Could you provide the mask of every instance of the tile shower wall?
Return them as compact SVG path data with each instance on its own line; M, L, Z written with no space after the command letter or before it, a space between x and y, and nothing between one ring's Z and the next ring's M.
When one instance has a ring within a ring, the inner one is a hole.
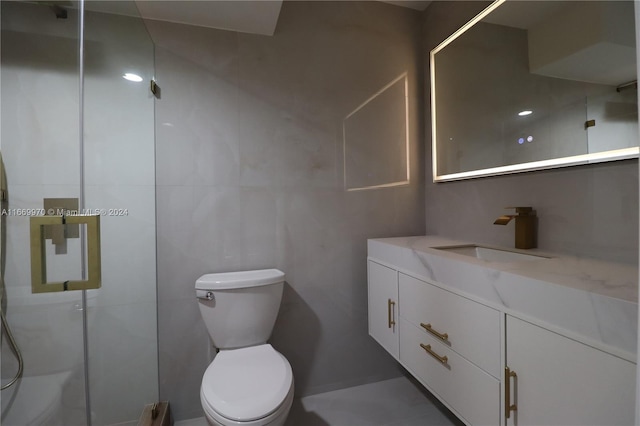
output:
M424 186L422 138L420 35L420 12L376 2L284 2L275 36L268 37L148 21L148 27L156 44L156 70L163 97L156 105L159 328L161 398L170 400L177 420L202 416L198 391L203 373L214 355L194 294L194 282L203 273L275 267L287 273L285 295L271 343L291 361L298 397L398 376L398 367L367 334L366 238L424 233ZM408 77L411 184L405 186L350 192L344 191L343 121L349 113L406 71Z
M426 233L510 247L514 245L514 225L495 226L492 221L505 212L505 206L534 206L538 215L538 247L546 250L636 264L638 256L638 160L630 160L528 173L437 184L432 183L430 118L430 107L426 104L426 173ZM438 1L431 4L423 14L423 59L426 70L429 66L429 51L487 6L490 2L472 1ZM425 84L425 99L429 99L429 85ZM428 72L423 76L428 83Z

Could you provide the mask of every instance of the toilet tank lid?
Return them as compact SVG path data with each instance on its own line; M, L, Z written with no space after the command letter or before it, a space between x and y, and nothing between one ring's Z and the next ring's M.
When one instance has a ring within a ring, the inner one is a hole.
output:
M202 276L196 281L195 288L199 290L220 290L253 287L279 283L285 281L285 275L282 271L275 269L265 269L261 270L245 271L207 274Z

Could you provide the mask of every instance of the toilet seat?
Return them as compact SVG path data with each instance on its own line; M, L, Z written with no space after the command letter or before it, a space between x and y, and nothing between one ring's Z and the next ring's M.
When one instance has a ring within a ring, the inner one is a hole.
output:
M293 381L292 371L289 362L269 344L256 346L219 352L204 374L201 389L201 397L205 410L212 410L220 416L235 422L251 422L268 416L280 408L291 392Z

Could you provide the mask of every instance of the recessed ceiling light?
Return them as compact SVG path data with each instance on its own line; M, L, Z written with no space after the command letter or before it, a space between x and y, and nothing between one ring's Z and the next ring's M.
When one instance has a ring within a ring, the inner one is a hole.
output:
M524 110L518 113L519 116L525 116L529 115L533 113L533 111L529 110Z
M139 82L143 81L143 78L140 76L136 74L130 73L125 73L122 77L127 80L135 82Z

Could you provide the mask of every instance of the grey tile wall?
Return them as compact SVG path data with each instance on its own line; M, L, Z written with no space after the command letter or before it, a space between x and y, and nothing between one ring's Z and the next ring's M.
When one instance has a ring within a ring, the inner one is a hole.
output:
M298 397L399 376L398 366L367 334L366 238L424 234L424 198L422 72L419 12L377 2L284 2L275 36L269 37L150 21L146 23L156 44L156 74L163 96L156 104L159 350L161 399L170 399L176 420L201 416L199 389L201 377L213 355L194 295L194 282L203 273L275 267L287 273L287 287L271 343L291 361ZM344 192L342 124L345 116L405 71L408 77L411 184L407 186L352 192Z

